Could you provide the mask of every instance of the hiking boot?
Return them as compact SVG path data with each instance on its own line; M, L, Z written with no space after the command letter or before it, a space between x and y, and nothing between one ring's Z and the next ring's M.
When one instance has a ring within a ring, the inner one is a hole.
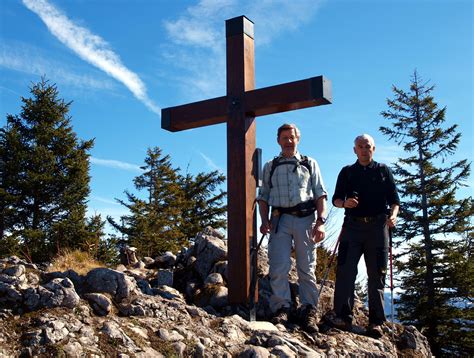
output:
M313 305L305 305L301 310L300 314L300 318L301 326L306 332L310 333L310 334L319 332L319 329L317 323L317 318L316 316L317 312Z
M330 323L334 329L335 328L345 331L351 332L352 330L352 323L339 317L334 317L330 322Z
M286 325L289 321L291 311L290 307L282 307L278 309L271 321L274 325L281 324Z
M372 323L368 325L366 332L367 336L377 339L382 337L383 335L383 333L382 324L376 324Z

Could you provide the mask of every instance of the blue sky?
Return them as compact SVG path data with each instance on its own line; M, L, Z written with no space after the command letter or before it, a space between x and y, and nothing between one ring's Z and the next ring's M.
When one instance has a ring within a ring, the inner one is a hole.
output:
M388 1L350 0L240 1L226 0L182 1L160 0L5 0L0 2L0 125L6 124L6 114L20 113L20 96L29 96L28 87L43 75L57 85L62 98L73 101L71 108L72 124L79 137L85 139L95 138L95 145L91 152L91 192L88 212L116 216L127 213L113 198L124 198L123 190L133 190L133 178L139 174L148 148L158 146L171 157L174 164L193 173L218 169L226 173L225 124L173 133L161 129L160 109L226 94L224 20L244 14L255 23L256 88L323 75L333 83L333 104L319 107L257 118L257 146L263 149L263 156L267 161L279 152L275 131L283 122L295 122L302 131L300 152L318 159L328 191L331 196L340 167L355 161L352 139L360 133L370 133L376 140L375 160L392 163L402 152L378 132L379 126L388 124L379 114L386 109L386 97L392 97L391 85L407 89L414 70L437 87L433 95L440 106L447 106L447 124L457 123L463 136L455 158L473 158L472 132L473 112L473 6L470 0L411 0ZM472 185L462 192L467 195L472 195Z

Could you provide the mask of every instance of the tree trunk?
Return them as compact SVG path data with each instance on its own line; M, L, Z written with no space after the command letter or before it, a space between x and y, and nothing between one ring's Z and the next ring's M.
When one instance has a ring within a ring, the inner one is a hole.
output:
M417 143L418 147L419 171L420 177L421 199L422 213L423 239L425 247L426 270L425 281L425 286L427 290L427 308L436 309L435 302L434 270L433 261L433 246L429 224L428 205L426 183L426 176L423 165L425 159L422 150L421 135L423 128L418 104L416 107L416 114L418 137ZM436 346L435 340L434 338L438 336L436 321L437 323L436 313L434 312L426 316L426 323L428 328L428 332L427 336L434 353L438 353ZM417 85L415 91L417 99L419 95L418 91L418 87Z

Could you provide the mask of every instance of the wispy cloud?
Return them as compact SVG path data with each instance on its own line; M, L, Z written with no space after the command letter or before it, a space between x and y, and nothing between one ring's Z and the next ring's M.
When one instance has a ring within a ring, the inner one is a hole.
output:
M0 92L3 91L9 92L9 93L13 94L18 97L21 97L21 94L9 88L2 86L0 86Z
M215 165L214 161L203 153L202 152L198 152L205 161L209 167L213 170L217 170L221 172L224 172L222 168L216 164Z
M105 159L101 159L93 157L91 157L90 160L91 163L100 166L123 170L135 172L142 172L143 170L138 165L132 164L129 163L116 160Z
M183 75L175 80L181 83L183 89L183 93L195 100L213 96L221 96L225 91L225 47L224 20L244 14L255 22L256 46L268 44L283 31L294 31L308 22L315 14L324 0L301 0L297 1L277 0L256 1L218 0L200 0L198 4L187 8L184 14L173 20L166 21L164 25L172 44L164 48L162 54L164 59L178 68Z
M79 88L112 89L114 86L112 82L107 80L94 78L94 77L76 73L57 61L46 59L41 50L31 46L20 43L15 43L13 47L4 43L0 45L0 66L14 71L41 76L46 75L47 79L52 79L54 83L68 85ZM31 61L32 57L36 60Z
M403 153L403 151L399 146L395 145L380 145L376 144L376 151L374 155L375 160L389 164L391 164L397 162L399 157L401 157Z
M112 199L105 198L98 196L93 196L92 195L91 200L102 203L116 205L120 205L116 200L112 200Z
M251 20L255 22L256 26L255 32L258 37L255 42L257 46L264 45L269 43L283 32L294 31L308 23L316 14L319 9L326 0L301 0L297 1L277 0L269 0L265 1L248 1L248 13Z
M110 207L104 206L98 206L89 204L86 214L88 218L96 215L100 215L102 220L104 220L109 217L115 220L115 222L120 223L122 218L120 217L130 215L130 211L126 208L122 206L114 206ZM104 229L106 234L117 234L117 232L107 221Z
M118 55L112 51L109 44L99 36L94 34L86 28L76 24L58 9L45 0L23 0L24 5L39 16L46 25L51 33L60 41L69 48L76 53L79 57L102 70L112 77L124 84L133 94L136 98L146 105L152 111L160 115L160 108L148 97L146 87L137 74L133 72L123 65Z

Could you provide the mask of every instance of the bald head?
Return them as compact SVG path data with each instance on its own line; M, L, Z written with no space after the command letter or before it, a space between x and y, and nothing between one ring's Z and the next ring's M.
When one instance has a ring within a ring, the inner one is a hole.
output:
M354 141L354 152L357 156L359 164L366 166L371 163L373 159L373 155L375 151L375 144L374 140L369 134L363 134L356 137Z

